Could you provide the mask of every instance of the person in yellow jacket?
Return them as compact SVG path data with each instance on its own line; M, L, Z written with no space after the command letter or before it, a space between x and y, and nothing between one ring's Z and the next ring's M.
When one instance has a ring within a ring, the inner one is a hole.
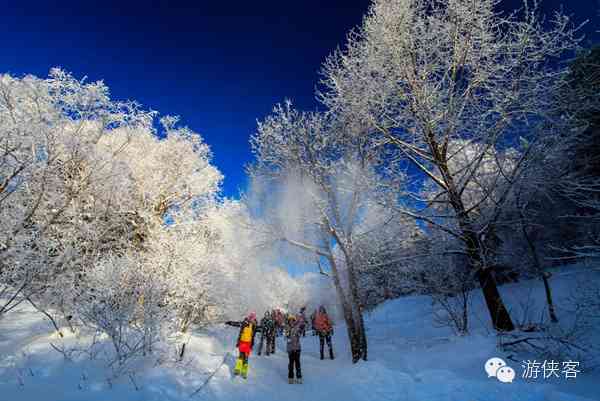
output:
M240 329L236 345L239 351L239 355L234 370L234 375L241 375L243 378L247 378L248 372L248 360L253 347L256 333L260 330L260 326L257 325L255 312L251 312L242 322L234 321L227 321L225 324L236 327L240 327Z

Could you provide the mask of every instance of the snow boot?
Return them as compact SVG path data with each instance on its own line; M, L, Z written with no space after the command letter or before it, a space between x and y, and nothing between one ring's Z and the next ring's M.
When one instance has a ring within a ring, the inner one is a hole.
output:
M289 378L288 381L289 384L294 384L294 379L293 378Z
M330 355L330 359L333 360L334 358L333 350L331 348L329 353Z
M240 358L238 358L235 365L234 370L234 375L240 375L242 370L243 364L243 360Z
M320 360L323 360L324 359L324 355L322 351L320 354Z
M241 374L244 379L247 379L248 373L248 363L244 363L241 370Z
M296 380L296 384L301 384L303 383L302 378L297 378Z

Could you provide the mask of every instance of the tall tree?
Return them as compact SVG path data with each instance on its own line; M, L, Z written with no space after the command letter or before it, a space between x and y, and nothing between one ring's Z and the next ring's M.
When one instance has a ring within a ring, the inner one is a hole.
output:
M405 209L406 214L451 234L461 241L473 272L477 274L494 327L504 332L515 328L497 288L489 255L494 247L494 227L511 187L520 172L529 152L519 146L519 135L534 141L546 116L550 95L566 71L555 63L564 52L577 48L576 28L571 27L569 19L561 13L555 14L551 28L546 29L536 9L530 9L526 1L520 14L504 15L495 10L498 0L375 0L361 27L349 34L345 50L336 51L324 65L323 92L319 95L324 104L341 117L370 128L366 134L376 143L393 148L413 166L408 169L416 184L426 178L435 193L423 201L444 210L444 214L432 213L430 207ZM495 157L512 145L521 156L506 169L506 159ZM495 177L485 186L481 186L481 174L488 163L494 164ZM493 204L494 210L484 221L480 217L481 205L486 202ZM480 195L470 201L466 196L473 188ZM453 163L456 158L462 158L462 163Z
M28 76L17 78L7 75L0 75L0 296L0 317L23 300L47 290L56 275L86 263L86 259L95 255L102 249L101 245L111 241L115 247L121 240L117 234L128 224L122 217L117 222L105 208L96 208L102 218L92 217L89 212L97 206L94 196L106 188L115 157L128 144L128 135L123 135L119 144L110 152L99 154L98 144L104 136L117 129L147 129L154 113L142 111L134 102L116 102L109 99L107 86L100 82L85 83L58 69L53 69L47 79ZM91 242L99 246L90 248Z
M365 224L366 219L375 204L383 199L394 199L399 190L402 175L398 174L388 174L389 179L383 179L377 168L383 168L381 151L357 136L348 135L356 126L345 126L329 116L319 113L304 113L296 111L289 102L275 107L274 113L259 124L257 134L251 139L257 162L251 167L250 172L256 184L260 184L267 196L277 198L274 204L267 201L261 203L264 220L268 222L275 238L327 261L343 312L347 327L354 362L367 358L367 342L357 280L357 248L355 244L357 237L385 223L385 218L372 220L369 224Z

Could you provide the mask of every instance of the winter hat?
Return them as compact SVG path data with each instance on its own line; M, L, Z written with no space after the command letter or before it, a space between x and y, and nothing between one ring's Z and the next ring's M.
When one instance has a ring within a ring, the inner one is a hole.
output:
M248 318L248 319L253 321L256 320L256 313L252 311L252 312L249 313Z

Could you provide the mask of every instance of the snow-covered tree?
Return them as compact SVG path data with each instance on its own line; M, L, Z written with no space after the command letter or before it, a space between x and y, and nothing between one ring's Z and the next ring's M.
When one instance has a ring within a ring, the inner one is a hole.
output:
M349 133L361 127L352 125L345 125L325 114L298 112L287 102L275 107L273 114L259 124L257 133L251 140L257 160L250 173L254 181L255 196L259 197L263 219L272 231L272 236L288 245L307 252L315 260L323 260L328 264L347 326L354 361L367 357L367 344L357 279L357 256L355 242L357 238L380 225L385 224L385 219L368 219L371 209L382 202L393 201L401 188L401 174L388 174L392 166L382 164L383 152Z
M224 318L237 319L250 309L261 313L270 308L290 303L296 295L305 293L301 282L275 267L272 253L243 203L218 198L222 175L211 163L211 152L198 133L179 125L176 117L163 117L157 125L156 113L144 111L136 103L111 101L108 89L102 82L86 83L56 68L48 78L0 76L0 317L25 300L50 319L59 333L65 323L75 330L91 330L111 340L117 366L123 367L130 359L153 352L157 341L170 341L172 333L186 332L192 324L203 325L218 322Z
M160 339L161 331L169 317L164 302L166 290L162 281L156 278L153 271L148 269L138 253L120 256L107 255L103 258L87 272L85 281L78 286L75 309L83 325L103 333L111 340L115 353L115 360L120 366L133 357L151 352L153 344Z
M336 51L324 65L323 92L319 95L324 104L341 118L362 126L374 143L397 149L398 156L413 164L409 172L417 184L424 176L432 184L429 204L443 205L446 213L439 216L417 207L405 209L406 213L461 240L472 271L477 272L494 327L499 330L513 330L513 323L497 289L492 268L486 261L487 241L493 241L496 217L483 221L478 220L480 203L491 202L495 209L489 216L499 216L510 191L510 186L520 174L528 152L519 143L520 136L533 143L540 134L548 134L547 113L551 98L566 70L555 63L563 54L577 48L576 30L564 14L556 13L548 29L535 8L529 8L527 1L522 12L506 16L496 10L497 0L472 1L468 0L375 0L362 25L349 35L345 50ZM488 163L496 164L492 170L498 172L491 188L479 188L482 169ZM518 156L506 172L502 158L496 158L512 146ZM453 168L454 159L462 159L461 168ZM467 195L478 193L476 199L467 199Z
M0 316L25 299L44 293L57 276L92 259L109 239L102 236L110 226L113 231L119 231L122 224L114 222L110 213L102 220L103 230L93 223L101 221L87 212L95 203L93 192L104 185L106 174L112 166L112 155L99 155L96 149L101 138L109 132L118 129L148 127L153 114L140 110L133 102L116 102L109 99L107 87L101 82L89 83L77 80L62 70L54 69L46 80L30 76L16 78L9 75L0 75L0 298L4 300L0 308Z
M166 117L161 120L162 128L155 129L153 122L156 113L144 111L134 102L117 102L110 99L107 87L100 82L90 83L80 81L56 68L46 80L30 76L15 78L5 74L0 79L0 127L2 139L0 161L0 252L2 256L0 264L0 316L27 299L50 317L65 317L106 332L113 339L115 325L125 325L140 321L140 311L144 311L142 322L148 322L151 317L153 336L170 320L177 318L185 325L190 321L205 320L214 299L207 295L214 284L209 273L226 269L226 265L212 263L226 253L207 215L217 207L221 175L210 163L211 152L199 135L188 129L178 127L176 118ZM106 294L114 294L113 310L98 308ZM122 314L135 314L136 318L120 318L119 322L107 321ZM154 318L156 309L161 309L161 319Z

